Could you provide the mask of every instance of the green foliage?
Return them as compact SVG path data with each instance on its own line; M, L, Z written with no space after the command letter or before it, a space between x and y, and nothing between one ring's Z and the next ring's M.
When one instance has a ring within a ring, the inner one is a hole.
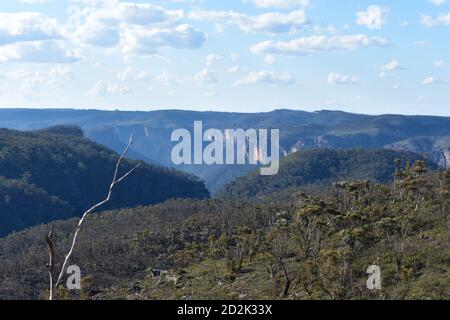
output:
M34 132L23 132L0 129L0 221L0 237L12 231L59 219L65 219L79 215L89 207L105 198L111 181L118 154L83 137L81 128L69 126L60 126ZM210 196L203 184L194 177L171 169L166 169L148 164L144 164L115 190L111 201L105 209L130 207L158 203L171 198L202 198ZM136 163L126 159L120 168L120 172L126 172Z
M250 198L272 194L278 191L300 187L307 190L320 190L336 181L369 179L374 182L386 183L392 181L392 176L396 170L396 164L403 166L409 161L420 160L421 156L411 153L388 150L347 150L313 149L297 152L287 157L280 162L280 169L278 174L274 176L261 176L259 170L255 171L244 177L234 180L217 193L217 197L228 198Z
M336 181L328 185L329 193L314 194L302 191L289 192L281 199L274 195L248 200L236 199L172 200L158 205L111 211L90 217L82 231L71 262L80 266L83 274L83 291L77 292L57 291L60 299L450 299L450 218L448 210L448 172L430 171L422 160L411 163L399 161L393 165L393 180L384 185L367 179ZM20 298L35 299L43 297L47 289L45 237L52 225L56 236L55 244L57 257L67 250L77 220L71 219L37 227L0 239L0 299ZM374 264L380 266L382 274L382 291L371 291L366 288L367 267ZM32 188L29 173L24 175L14 183ZM150 272L155 269L162 269L161 275L155 276Z
M58 291L60 298L81 299L376 299L450 299L450 224L448 208L442 206L449 199L443 190L447 178L443 172L428 171L422 161L398 168L394 181L388 184L373 183L368 180L335 182L331 187L332 192L320 196L299 192L292 194L289 202L274 202L271 198L254 201L209 199L205 200L171 200L159 205L106 212L89 218L83 228L71 262L81 267L84 287L81 292ZM37 299L43 296L47 289L45 237L51 225L44 225L0 239L0 299L20 298ZM76 221L72 220L51 223L56 235L55 245L57 257L67 250ZM382 273L382 291L371 291L366 288L367 266L378 265ZM162 269L161 276L152 276L152 269Z

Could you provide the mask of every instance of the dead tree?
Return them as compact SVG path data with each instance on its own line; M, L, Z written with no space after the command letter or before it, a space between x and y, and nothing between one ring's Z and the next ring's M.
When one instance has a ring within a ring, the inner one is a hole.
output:
M49 234L46 237L46 241L48 249L49 261L47 265L47 268L49 276L49 286L50 284L49 300L53 300L55 298L54 289L54 280L53 276L54 268L54 255L53 234L53 230L50 230Z
M283 291L283 295L284 297L288 297L289 295L289 291L291 287L292 282L294 281L296 277L289 274L288 268L282 258L281 257L278 261L278 264L283 272L283 273L285 280L285 286Z
M79 232L86 218L97 209L110 201L115 186L124 180L136 170L141 164L139 163L118 179L118 173L120 165L127 154L133 142L133 137L131 136L127 145L124 151L119 158L116 164L112 182L109 188L106 198L102 201L94 205L83 214L77 225L69 252L65 256L63 264L56 282L54 282L53 274L54 264L54 246L52 238L53 233L52 230L46 238L47 245L49 253L49 262L47 265L50 281L50 289L49 300L54 300L56 297L56 290L61 283L63 277L66 271L67 265L71 257L76 244Z

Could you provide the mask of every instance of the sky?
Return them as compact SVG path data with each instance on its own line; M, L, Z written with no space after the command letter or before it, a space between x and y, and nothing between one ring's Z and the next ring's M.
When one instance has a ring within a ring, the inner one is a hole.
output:
M179 109L243 112L261 112L284 108L311 111L327 109L369 114L417 114L450 116L450 0L397 0L393 1L321 0L159 0L152 1L81 0L11 0L0 2L0 108L16 107L39 108L82 108L136 110Z

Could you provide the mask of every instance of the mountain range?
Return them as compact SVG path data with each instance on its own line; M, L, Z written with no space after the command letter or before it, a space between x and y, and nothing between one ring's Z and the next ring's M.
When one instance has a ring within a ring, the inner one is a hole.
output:
M450 201L450 171L435 170L438 165L447 166L447 118L387 116L387 120L379 120L375 117L332 112L304 113L282 110L266 114L227 114L168 111L141 114L119 113L115 120L112 112L61 110L22 110L29 118L20 122L20 110L10 110L10 116L1 120L21 130L0 128L0 299L39 299L48 296L46 236L51 229L55 232L56 268L61 268L63 254L69 249L77 218L86 208L105 196L118 156L111 148L121 153L131 133L138 142L130 154L135 159L125 159L119 172L126 172L140 159L147 159L137 171L117 187L105 211L91 215L81 233L71 261L83 270L82 290L71 292L61 287L57 292L58 299L271 299L373 299L373 294L366 290L366 267L376 262L383 271L383 299L448 299L450 278L448 216ZM199 172L208 178L210 189L217 189L214 199L197 176L165 167L171 164L165 157L171 151L170 133L175 128L189 128L200 116L210 128L280 128L283 157L278 175L262 177L254 166L206 166L177 168ZM109 117L107 125L95 124L102 117Z
M434 162L442 167L448 167L450 163L450 117L390 115L367 115L355 114L338 111L327 111L309 112L283 109L265 113L235 113L168 110L141 112L58 109L0 109L0 127L21 130L34 130L62 124L80 126L89 138L118 152L123 149L130 135L134 134L136 142L129 156L162 166L173 166L171 159L171 151L174 145L170 138L173 130L181 128L193 130L194 121L203 121L204 128L231 129L266 128L280 129L280 147L283 157L302 149L317 148L347 149L356 148L382 148L426 154ZM254 170L255 166L225 166L185 165L176 168L196 175L204 180L209 190L214 193L236 177L243 176Z

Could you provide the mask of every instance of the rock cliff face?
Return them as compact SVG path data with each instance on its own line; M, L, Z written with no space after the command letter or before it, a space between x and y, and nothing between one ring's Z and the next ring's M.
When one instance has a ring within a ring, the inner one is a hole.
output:
M431 159L442 168L450 168L450 148L446 148L448 149L433 151L431 154Z
M441 136L435 137L420 137L408 139L384 146L387 148L396 150L409 151L417 153L424 154L428 155L429 159L437 164L441 168L450 168L450 136Z
M444 151L445 166L448 168L450 168L450 148Z

